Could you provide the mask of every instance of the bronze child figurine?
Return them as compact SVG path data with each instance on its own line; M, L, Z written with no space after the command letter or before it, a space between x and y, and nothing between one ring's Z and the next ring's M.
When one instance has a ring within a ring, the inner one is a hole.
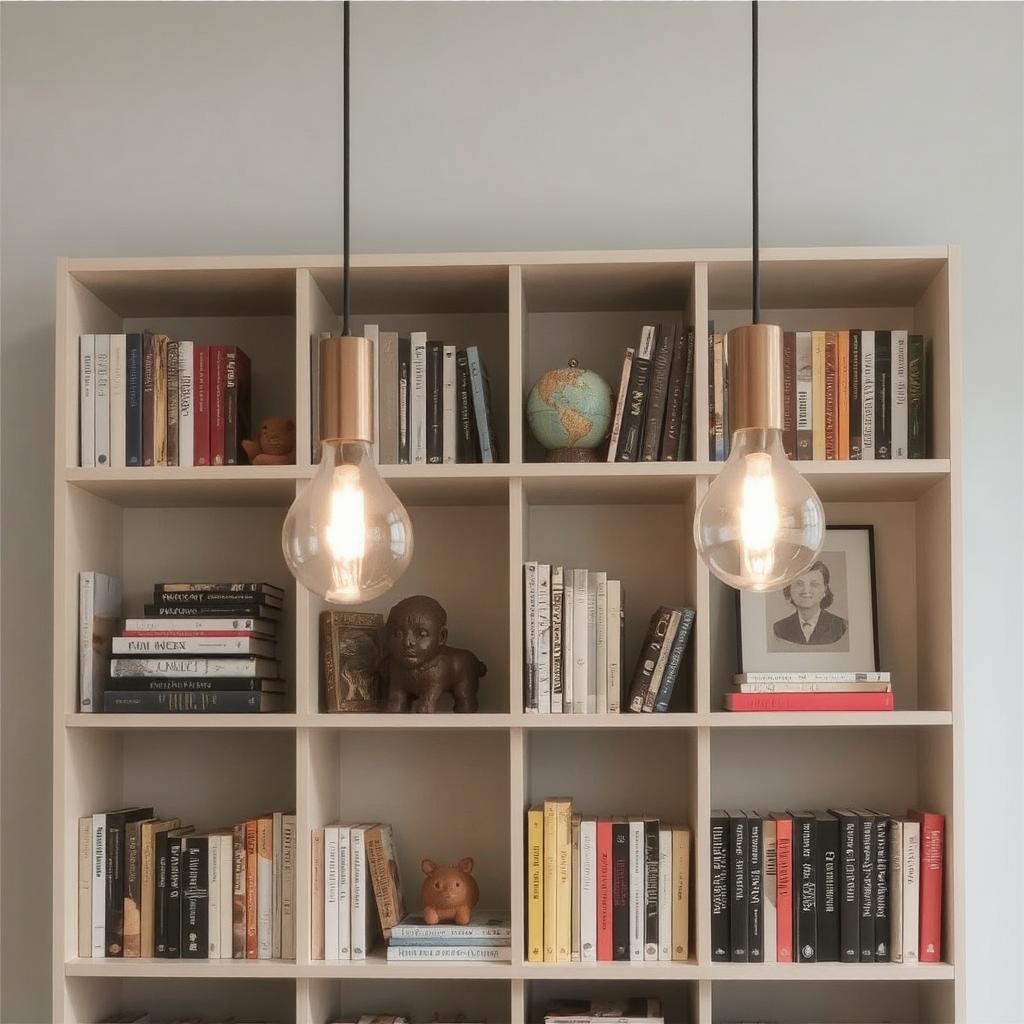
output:
M479 680L486 672L486 667L471 651L447 646L447 614L436 599L420 595L403 599L390 610L385 629L385 654L382 667L388 712L437 713L442 694L451 693L456 714L477 712Z

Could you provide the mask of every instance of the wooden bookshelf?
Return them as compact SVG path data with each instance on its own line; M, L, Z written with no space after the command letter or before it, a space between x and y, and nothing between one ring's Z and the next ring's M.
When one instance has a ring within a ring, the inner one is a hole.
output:
M707 422L707 320L719 331L748 320L749 251L738 249L604 252L365 255L353 260L354 321L480 345L491 376L503 464L381 467L409 509L416 533L415 561L391 594L367 607L378 612L412 592L434 593L448 609L452 643L472 647L488 665L478 716L328 716L320 711L316 623L322 604L288 576L278 538L288 505L310 476L309 337L339 327L340 263L338 256L60 259L57 268L55 463L53 1017L60 1022L94 1022L119 1009L145 1006L168 1016L217 1011L275 1016L287 1024L322 1024L345 1012L459 1010L495 1022L534 1023L549 997L632 993L662 997L668 1021L711 1024L740 1019L965 1022L960 375L960 269L957 249L943 247L780 249L762 251L763 318L793 328L909 328L932 336L933 457L923 461L798 463L823 498L829 523L873 523L876 533L882 662L894 674L897 710L891 714L729 715L720 709L734 667L735 615L731 592L708 575L693 549L693 510L721 466L708 461L706 431L697 428L694 463L554 465L543 462L521 415L523 400L541 372L575 357L617 386L623 350L653 318L695 324L694 425ZM838 802L898 811L920 803L947 818L944 963L927 965L731 965L710 962L709 817L712 806L828 806ZM77 817L143 799L204 829L274 808L294 807L298 816L296 961L83 960L77 957ZM292 692L287 715L176 717L77 713L77 573L84 568L121 575L128 614L140 613L146 591L161 577L268 579L287 591L281 650ZM571 793L584 813L649 811L693 826L692 958L689 963L536 965L524 963L524 808L554 792ZM293 412L299 429L297 466L86 470L77 467L78 335L145 328L206 342L242 344L253 358L253 416ZM408 895L416 902L419 859L475 856L484 903L513 909L512 964L387 964L380 949L363 964L310 961L309 830L338 818L392 821ZM529 559L607 568L623 579L627 597L625 661L634 659L652 606L682 600L698 610L686 682L666 716L529 716L522 712L521 564ZM461 811L437 794L458 793Z

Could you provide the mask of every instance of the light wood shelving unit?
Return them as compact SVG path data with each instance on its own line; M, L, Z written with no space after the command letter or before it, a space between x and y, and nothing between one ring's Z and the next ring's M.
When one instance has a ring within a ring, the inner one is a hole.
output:
M762 250L763 318L792 328L908 327L932 337L933 457L924 461L798 463L821 493L829 522L875 525L882 662L895 676L895 714L729 715L719 709L734 668L736 622L731 592L709 576L693 550L691 523L695 505L720 467L707 460L706 430L695 429L695 463L569 466L544 464L522 421L522 400L541 372L574 356L616 385L623 351L646 320L671 318L696 324L695 424L707 423L706 334L709 317L719 331L748 320L749 250L709 250L360 256L353 260L354 321L480 345L491 377L503 464L488 466L385 466L382 472L409 508L416 533L415 562L376 611L413 592L432 592L448 609L452 642L473 648L488 665L478 716L330 716L320 713L316 622L322 604L290 579L278 539L286 509L309 476L309 335L338 327L340 259L332 256L59 260L57 270L54 617L53 1018L62 1022L93 1022L118 1009L140 1006L173 1014L231 1012L297 1024L323 1024L342 1012L453 1010L515 1024L538 1021L548 997L621 993L660 995L672 1023L717 1024L732 1020L965 1022L959 255L955 247ZM944 963L931 965L735 965L710 962L709 817L712 806L818 807L850 804L893 811L921 804L947 815ZM143 800L205 828L292 806L298 814L297 961L77 959L77 817ZM77 714L77 573L91 568L122 576L127 614L137 614L154 581L171 577L268 579L288 591L281 653L292 688L290 713L274 716L169 717ZM555 792L572 794L583 813L649 813L691 823L694 833L692 960L683 964L527 964L524 960L523 808ZM77 469L78 334L145 328L208 342L242 343L253 358L254 416L294 412L299 434L296 467ZM419 859L475 856L485 904L512 906L514 960L510 965L388 965L379 951L364 964L310 961L309 831L338 818L394 822L407 890L415 901ZM635 659L650 610L660 602L685 602L698 610L688 673L666 716L527 716L521 712L521 564L526 558L607 569L624 580L627 602L625 660Z

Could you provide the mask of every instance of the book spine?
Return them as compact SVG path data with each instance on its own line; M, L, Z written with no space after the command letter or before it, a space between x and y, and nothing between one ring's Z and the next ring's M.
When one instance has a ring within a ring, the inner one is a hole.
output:
M217 466L225 464L226 418L227 354L228 346L216 345L210 347L210 382L209 386L210 426L210 465Z
M850 459L856 460L862 458L863 429L862 424L862 338L860 329L849 330L849 409Z
M410 461L414 464L425 464L427 456L426 444L427 418L427 342L426 332L413 332L411 336L410 375L411 392L410 399Z
M387 961L481 961L494 962L509 961L511 954L511 946L473 946L469 945L453 946L446 945L434 946L416 946L394 945L387 948ZM398 1021L406 1018L393 1018Z
M660 936L659 913L660 845L658 820L647 818L643 820L644 836L644 908L643 957L645 961L658 961Z
M221 957L225 959L232 959L233 927L232 915L233 883L233 863L232 834L225 832L216 837L220 847L220 857L221 871L219 897L220 908L219 913L219 925Z
M98 710L102 702L103 684L93 646L93 624L95 613L97 572L84 570L79 573L79 712L91 713Z
M167 898L169 881L168 874L169 853L171 838L168 830L157 831L154 837L154 890L152 914L153 918L152 933L152 949L148 952L144 951L143 956L166 957L167 947ZM180 841L176 837L173 841L180 845Z
M365 844L371 883L384 939L390 939L394 928L406 914L399 889L395 882L397 875L397 864L391 826L379 825L368 830Z
M79 446L80 466L84 468L96 468L96 336L92 334L84 334L79 337Z
M587 577L586 606L586 636L587 640L586 677L586 700L585 713L592 714L597 712L597 602L598 582L602 573L588 570Z
M733 675L734 684L755 683L786 683L809 684L817 683L826 684L861 682L868 683L891 683L891 676L890 672L798 672L755 671Z
M915 812L920 825L920 913L919 954L921 963L941 963L942 890L944 863L944 819L942 815L922 812Z
M883 815L876 815L875 820L875 952L876 962L887 962L889 958L890 915L889 865L888 861L889 849L889 819Z
M124 469L126 465L126 388L127 354L126 350L127 336L123 334L110 334L110 358L109 369L110 377L109 394L110 466L114 469Z
M695 614L694 609L682 609L665 668L653 705L653 712L663 713L668 711L674 689L680 673L683 659L692 630Z
M243 822L234 825L232 831L232 854L231 945L230 950L232 959L244 959L246 938L246 869L247 863L245 834L247 825ZM312 914L315 918L315 903Z
M457 461L457 396L456 351L455 346L445 345L443 351L442 394L442 463L454 465Z
M786 456L793 461L797 458L796 423L796 334L790 330L783 333L783 421L782 442Z
M283 856L282 850L283 830L283 812L274 812L272 819L273 832L272 837L272 887L273 898L272 909L272 959L281 959L283 904L283 891L282 878Z
M876 418L876 390L875 331L860 331L861 345L861 460L873 460L876 456L875 422Z
M230 659L214 657L190 658L191 655L242 655L267 653L268 658L274 651L273 641L242 637L207 638L197 637L174 638L118 637L112 638L112 652L116 655L132 654L143 655L161 654L174 656L168 661L157 661L144 658L113 658L111 664L111 673L117 676L192 675L201 673L227 675L252 675L253 659ZM269 674L276 676L276 671Z
M183 893L185 882L185 857L187 837L172 837L169 842L167 856L167 877L165 927L164 934L165 938L163 956L170 958L181 958L183 954L182 946L183 918ZM157 951L160 956L159 946Z
M927 457L925 438L925 365L924 338L919 334L911 334L908 339L907 348L907 429L908 433L907 446L907 458L922 459Z
M663 825L658 828L658 863L657 884L658 920L657 960L662 961L672 961L672 930L674 893L672 871L673 864L672 853L672 828Z
M908 427L908 349L909 335L907 330L893 330L891 334L891 459L904 459L908 457L909 432Z
M251 407L251 361L244 350L236 348L236 364L237 384L236 401L237 411L233 451L238 464L246 464L248 457L242 445L242 440L251 438L256 435L253 429Z
M681 614L679 610L671 609L669 622L664 635L661 639L661 644L657 659L642 705L642 711L648 713L653 712L656 698L664 678L681 619Z
M183 467L192 467L195 463L195 406L194 343L190 341L181 341L178 346L178 464Z
M574 712L575 630L575 570L566 568L564 572L562 645L563 653L563 667L562 671L563 683L563 713L570 714Z
M859 962L874 962L875 875L875 855L874 818L871 814L859 813L858 839L859 843L859 932L860 936L859 949Z
M581 962L581 924L582 874L580 840L581 816L572 813L571 818L571 855L570 876L571 898L571 930L570 957L573 962Z
M220 926L221 910L221 889L224 866L221 862L221 844L217 835L210 835L208 842L207 856L208 874L207 914L208 921L207 932L207 958L212 959L219 959L223 957Z
M920 927L921 922L920 911L922 893L921 884L921 830L919 821L906 820L902 824L902 849L901 853L902 871L901 878L902 900L902 930L901 943L903 963L921 962Z
M237 465L239 461L238 453L240 449L239 420L239 349L235 346L226 346L224 360L224 432L223 449L224 453L223 464L228 465Z
M729 892L731 955L732 962L748 962L748 876L749 836L746 817L742 812L731 812L728 817L729 875Z
M892 331L875 331L875 459L892 459Z
M622 644L623 622L623 597L621 580L607 580L607 638L608 648L607 671L607 687L608 713L617 715L621 710L622 688Z
M727 374L727 349L724 335L714 335L713 342L714 395L714 461L723 461L728 457L729 441L727 421L728 417Z
M545 563L537 565L536 586L536 611L535 622L537 643L535 657L536 695L536 708L541 713L550 713L551 703L551 566Z
M180 377L179 370L179 343L169 338L166 344L166 423L166 436L167 466L179 466Z
M553 963L557 961L557 917L558 911L557 888L557 868L558 830L557 809L554 801L545 801L543 808L543 911L544 963Z
M613 416L606 459L608 463L616 463L624 414L629 393L629 382L632 365L635 354L635 349L631 347L626 347Z
M398 388L398 435L399 451L398 460L400 464L411 464L410 430L411 422L410 418L412 394L411 390L412 372L411 339L399 337Z
M809 460L814 457L813 452L814 399L813 388L813 349L811 332L795 332L796 412L796 440L798 460Z
M677 461L686 461L693 458L691 439L692 435L694 362L695 331L692 326L687 328L686 355L686 362L684 374L679 442L677 457Z
M633 817L628 819L629 839L629 961L640 962L644 961L646 860L645 851L644 823L641 818Z
M102 813L92 815L91 832L92 836L91 911L91 956L95 958L106 957L106 815Z
M475 421L473 412L468 358L464 349L458 349L456 353L456 377L457 429L456 460L460 465L480 462Z
M606 572L601 571L594 574L596 581L595 610L595 690L596 694L595 711L599 714L607 714L609 709L608 690L608 629L609 625L608 608L608 580Z
M469 346L466 351L469 366L471 394L481 458L482 463L496 463L499 458L491 413L488 380L486 371L477 346Z
M271 959L273 952L273 927L274 907L273 862L274 833L272 816L261 816L257 822L257 959Z
M904 822L894 818L890 823L888 839L889 843L888 858L889 875L887 881L890 899L889 916L890 929L888 946L890 963L905 963L903 948L903 844Z
M674 344L674 329L672 325L660 329L656 345L652 368L650 393L645 412L643 446L641 452L641 461L657 461L663 428Z
M817 864L816 881L816 912L817 956L818 962L836 962L840 960L840 905L841 896L839 870L840 840L838 819L829 813L817 816L816 827Z
M708 417L708 458L712 461L716 460L715 432L716 412L715 380L714 365L714 336L713 327L709 321L707 340L707 357L706 361L707 373L707 387L708 393L707 397Z
M538 563L531 561L524 564L524 706L524 710L529 713L538 711L537 690L537 659L539 643L537 627L538 605Z
M202 692L111 691L104 694L102 708L105 713L197 713L201 714L224 713L259 713L267 709L279 710L282 702L277 694L208 691Z
M630 961L630 824L624 820L613 820L612 825L612 961Z
M836 382L837 392L836 425L837 437L837 458L841 460L850 460L850 331L844 330L837 332Z
M629 711L634 712L641 712L647 695L672 618L672 609L661 607L653 615L631 682L629 698Z
M730 834L728 814L713 810L710 823L711 849L710 861L711 925L712 962L730 962L732 958L730 932L729 838Z
M672 961L687 962L690 955L689 928L690 849L691 834L689 828L674 828L672 835L672 899L671 922Z
M776 817L776 903L777 924L776 929L776 954L778 963L793 963L793 843L793 823L790 817L784 815Z
M245 959L258 959L259 949L258 908L259 896L258 874L259 870L259 854L258 819L251 819L246 822L246 934Z
M795 930L796 962L801 963L812 963L817 961L817 875L816 852L816 822L813 813L793 814L793 848L795 907Z
M441 464L443 457L443 368L444 346L431 341L427 346L426 387L426 463L431 464Z
M167 363L169 338L161 335L155 338L153 385L153 466L168 466L167 455L168 367Z
M885 693L891 690L891 683L857 682L844 683L820 682L763 682L737 684L736 689L742 693L792 693L796 694L837 693Z
M631 362L626 398L615 456L615 462L637 462L642 454L643 438L647 400L651 382L652 362L655 350L656 326L646 325L641 328L641 339Z
M550 661L551 689L550 712L559 714L563 712L563 617L564 571L562 566L553 566L551 570L551 642Z
M747 870L748 911L747 925L748 963L764 963L763 934L764 930L763 895L763 822L757 814L747 812L748 845Z
M126 334L125 405L125 463L127 467L134 467L143 465L143 335L139 333Z
M825 401L825 459L833 461L837 459L839 442L838 431L838 366L837 333L828 330L825 334L825 349L824 353L825 367L824 395Z
M767 964L777 963L777 820L766 816L762 820L763 841L762 846L762 873L761 877L762 891L763 923L762 936L763 962Z
M79 817L78 840L78 954L79 958L92 958L92 908L93 838L92 815Z
M379 411L379 424L378 441L379 459L381 464L391 465L399 463L399 403L398 398L399 376L399 338L396 332L380 331L378 343L378 368L377 387Z
M686 350L686 336L682 327L676 329L672 347L670 372L667 387L667 393L659 453L660 461L676 461L679 457L679 438L681 427Z
M587 713L588 693L588 672L589 650L588 613L589 571L585 569L577 569L574 576L573 645L573 714L583 714Z
M823 461L826 457L826 393L825 389L826 373L825 351L826 347L826 331L811 331L812 357L812 459Z
M156 396L155 392L157 359L159 345L155 336L147 331L143 336L142 389L142 417L143 421L142 440L142 464L146 466L154 466L155 423L154 421Z
M187 959L204 959L208 957L210 924L209 915L209 838L205 836L190 836L185 840L182 873L182 930L181 957Z
M596 826L596 956L597 962L610 962L613 958L613 912L612 889L612 822L607 819L598 819Z
M556 809L556 962L569 962L571 958L572 906L572 879L571 870L572 836L571 822L572 814L570 800L557 801Z
M171 678L149 677L140 679L124 678L112 679L108 684L108 690L133 692L190 691L216 691L220 693L231 691L254 693L266 692L271 693L283 692L284 680L267 680L256 678L210 678L206 677L188 678Z
M840 929L839 960L845 963L859 963L859 871L858 820L856 815L846 812L839 812L837 816L839 824L840 894Z
M531 963L544 963L544 808L534 807L527 810L527 960Z
M356 829L343 825L337 828L337 916L336 929L338 958L351 960L353 947L353 833Z
M583 962L597 962L597 819L592 817L583 817L580 823L579 843L580 853L580 957Z
M125 817L124 813L107 813L106 818L105 841L105 875L106 887L105 910L106 920L105 933L106 957L123 957L124 852L124 839Z
M125 889L123 909L123 953L125 957L139 958L142 954L141 907L142 900L141 853L141 823L137 821L126 823L124 839L125 853Z
M207 345L197 345L194 350L194 399L195 415L193 445L193 462L195 466L207 466L211 464L210 437L210 422L211 378L210 363L211 347Z
M892 711L894 707L892 692L862 692L844 693L826 692L804 693L743 693L726 693L725 704L727 710L735 712L818 711Z
M311 937L310 956L313 961L325 960L325 936L324 919L325 915L324 844L324 829L314 829L311 834L311 900L310 905Z

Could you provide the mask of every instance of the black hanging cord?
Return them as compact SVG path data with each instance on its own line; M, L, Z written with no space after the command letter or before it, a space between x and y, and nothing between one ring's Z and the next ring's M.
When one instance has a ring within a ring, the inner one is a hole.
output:
M755 325L760 322L759 223L758 164L758 0L752 0L752 194L752 321Z
M343 0L343 28L344 32L343 49L343 332L344 336L349 336L350 306L350 220L349 216L350 206L349 198L350 190L350 101L350 50L349 46L350 34L350 0Z

